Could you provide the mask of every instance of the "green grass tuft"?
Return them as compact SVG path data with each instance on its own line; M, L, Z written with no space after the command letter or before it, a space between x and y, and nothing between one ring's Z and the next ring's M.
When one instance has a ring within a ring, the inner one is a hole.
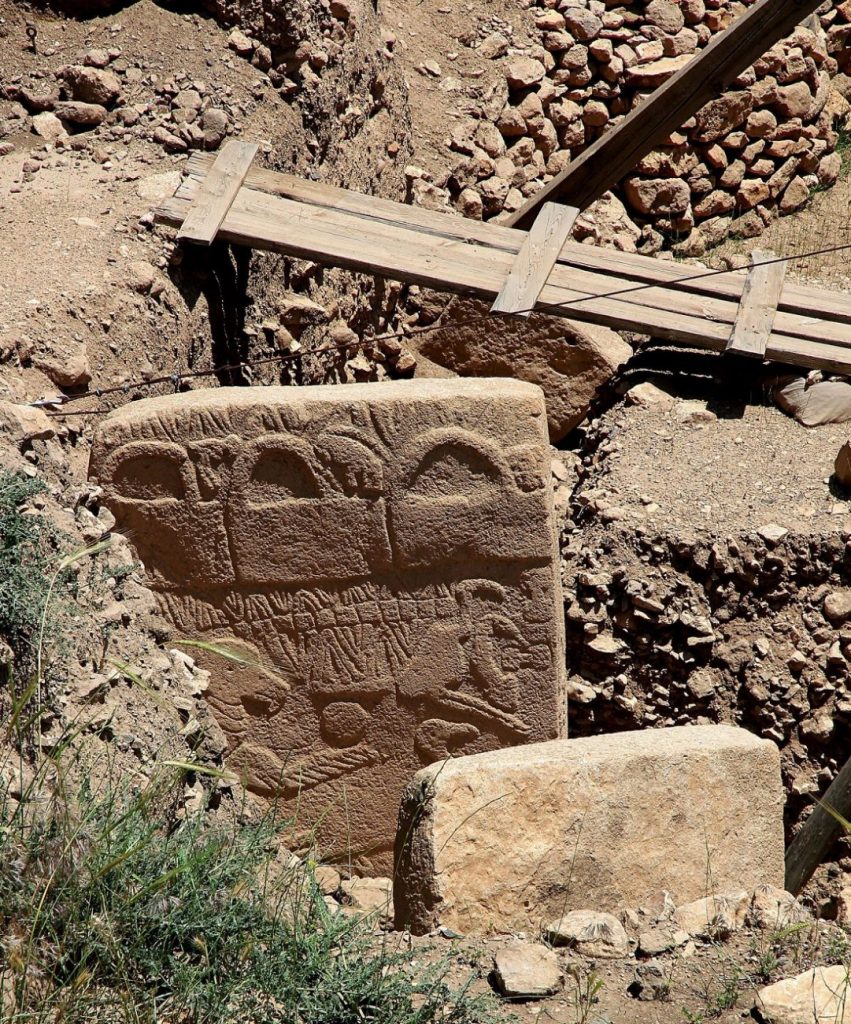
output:
M24 510L25 504L45 490L43 482L16 473L0 472L0 637L11 647L21 675L34 666L35 646L47 599L48 575L55 564L59 539L58 532L44 516L29 514Z
M165 769L142 791L109 784L96 793L87 785L34 819L0 791L0 983L9 1021L118 1022L188 1024L433 1024L473 1024L488 1019L483 1005L464 990L453 992L446 979L447 964L414 970L409 954L391 947L393 940L375 933L373 923L329 911L307 865L272 870L269 851L277 846L279 825L271 816L257 825L209 825L202 814L183 819L175 812L186 777L185 769Z

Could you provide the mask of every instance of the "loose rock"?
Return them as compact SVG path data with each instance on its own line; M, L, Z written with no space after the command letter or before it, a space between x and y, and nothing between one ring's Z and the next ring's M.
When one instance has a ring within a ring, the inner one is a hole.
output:
M574 947L581 954L590 957L619 958L629 954L629 942L626 932L618 919L611 914L586 910L575 910L560 916L549 923L544 930L544 937L553 945Z
M556 954L546 946L537 943L513 942L498 951L494 958L494 981L499 992L507 998L519 1000L534 1000L555 994L561 988L563 977Z
M851 994L849 990L849 970L844 964L825 967L819 967L760 989L754 1007L761 1017L772 1024L842 1024L851 1019Z

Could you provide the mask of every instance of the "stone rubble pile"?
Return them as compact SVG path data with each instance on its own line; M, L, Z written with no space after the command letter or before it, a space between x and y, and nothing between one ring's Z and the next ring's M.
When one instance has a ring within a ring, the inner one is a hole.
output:
M607 460L619 458L618 427L609 419L593 422L586 436L586 454L571 467L558 461L556 503L568 511L563 542L570 717L572 734L734 720L781 746L787 823L798 821L848 758L843 737L851 719L851 704L846 683L851 657L851 536L846 532L800 534L767 522L734 537L692 536L649 524L619 528L626 513L605 481ZM714 415L685 408L702 403L679 403L689 417Z
M16 102L7 121L16 121L20 129L28 127L47 142L78 150L92 142L91 130L100 128L96 141L101 145L147 139L159 144L168 152L181 153L193 149L216 150L229 133L240 133L241 123L263 96L264 85L258 81L251 96L235 98L232 88L216 81L191 80L184 71L163 80L153 69L154 62L124 59L120 46L105 49L95 48L85 51L76 62L52 70L25 78L13 78L2 88L2 97Z
M743 8L729 0L658 0L614 7L597 0L537 0L533 12L541 43L522 49L514 45L507 28L487 34L489 25L467 43L484 57L498 62L505 79L452 132L449 145L460 157L442 185L456 207L468 217L487 218L515 210L579 153L694 57ZM801 208L815 189L835 182L841 167L835 128L847 113L847 80L834 53L842 56L851 8L844 4L832 7L820 23L813 18L766 54L655 151L645 157L617 191L629 214L609 199L603 221L617 224L615 244L652 254L672 240L682 254L697 255L733 233L747 237L758 236L775 217ZM582 218L575 236L599 241L590 218Z
M0 99L16 101L9 120L52 143L65 142L78 149L92 129L103 127L97 138L100 143L150 140L172 153L184 153L192 149L216 150L230 133L237 136L268 90L275 89L285 100L318 81L317 75L331 60L338 59L354 25L350 5L344 0L332 3L316 33L323 41L324 49L308 37L276 61L270 46L236 27L229 33L227 66L248 60L260 73L247 95L236 95L234 88L215 78L207 80L194 79L182 70L166 77L159 73L157 56L142 60L127 58L121 46L94 47L77 56L77 62L26 76L11 76L0 88ZM43 57L56 59L58 51L48 47ZM276 38L279 50L285 45L280 33Z

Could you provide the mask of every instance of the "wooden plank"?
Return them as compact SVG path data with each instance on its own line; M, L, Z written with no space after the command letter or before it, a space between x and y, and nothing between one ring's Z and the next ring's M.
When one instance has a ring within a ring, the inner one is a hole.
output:
M366 195L323 183L300 179L290 175L252 167L245 184L253 189L315 205L407 227L415 226L425 232L448 238L470 241L517 254L526 236L524 231L491 222L480 222ZM739 303L745 279L740 273L719 273L700 266L686 268L650 257L567 241L559 257L559 262L603 273L612 273L637 283L653 282L690 293L729 298ZM832 293L789 281L784 287L778 310L821 320L851 321L851 295ZM195 153L185 164L189 176L176 192L178 198L193 198L199 183L215 159L212 154Z
M353 270L417 283L492 301L500 290L514 260L511 253L479 245L424 234L413 228L397 227L338 211L270 196L245 188L240 191L219 232L223 239L300 258L312 259ZM618 298L605 296L612 288L612 277L557 264L535 307L542 312L555 312L571 319L605 324L613 328L643 331L657 337L722 352L726 346L738 304L724 299L709 300L658 287ZM851 350L826 342L816 342L774 331L766 351L767 357L798 365L847 373L851 367ZM157 213L166 223L181 224L189 205L187 200L169 199ZM708 301L711 312L724 315L719 320L707 319L704 306ZM664 302L676 304L674 309L665 308Z
M786 262L777 262L775 254L755 249L751 255L751 265L743 290L736 318L726 351L760 359L764 358L777 314L777 306L783 287L787 266Z
M219 153L197 192L186 217L178 233L178 238L199 244L210 245L214 239L244 181L259 147L255 144L230 139Z
M684 270L666 262L640 256L570 243L571 263L563 263L577 272L573 282L599 297L611 296L630 303L688 313L727 325L726 342L734 323L746 278L740 274L715 274L701 267ZM322 186L315 194L323 199L315 206L351 216L351 232L384 230L389 241L393 237L384 229L408 230L413 226L402 219L410 212L418 231L420 219L425 219L431 229L428 233L446 240L469 241L463 231L456 234L454 225L472 224L488 238L491 232L503 232L503 251L515 254L526 237L525 232L477 223L369 197L328 186ZM851 347L851 316L827 324L817 313L844 297L810 288L814 298L806 304L817 312L804 315L777 313L776 332L786 335ZM177 190L189 200L199 183L198 179ZM382 215L377 218L364 215L372 203L377 203ZM552 312L570 316L569 309ZM591 277L581 273L591 267ZM274 180L284 176L272 174ZM691 291L695 283L700 289Z
M446 239L429 237L414 230L382 224L242 189L220 229L220 237L236 243L281 252L294 257L324 261L343 268L408 281L493 301L507 276L514 258L510 253ZM641 322L656 336L699 344L709 333L722 348L730 328L706 320L703 315L676 314L616 299L598 300L596 292L607 290L606 278L558 266L545 287L537 307L567 302L563 315L576 319L594 320L624 329L641 330ZM186 201L173 200L159 209L162 218L179 224Z
M566 241L570 236L574 223L579 211L574 207L548 203L544 205L513 262L508 277L491 308L491 312L529 317Z
M545 201L561 200L584 209L617 183L672 132L678 129L776 43L791 32L799 22L820 7L820 0L757 0L724 31L716 35L709 44L614 127L606 132L506 220L510 226L528 227Z

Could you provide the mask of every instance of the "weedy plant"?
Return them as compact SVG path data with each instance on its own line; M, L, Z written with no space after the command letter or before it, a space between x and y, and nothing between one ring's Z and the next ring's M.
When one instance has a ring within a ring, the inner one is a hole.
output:
M599 997L604 985L603 979L593 970L586 972L576 966L571 966L569 969L573 984L572 996L575 1020L575 1024L587 1024L591 1018L592 1012L599 1001Z
M487 1019L487 1008L465 988L454 992L446 981L447 964L414 970L407 954L373 932L373 923L329 911L308 867L299 864L276 873L268 867L281 825L272 814L256 825L209 826L202 813L181 821L176 812L188 768L165 768L138 792L117 781L95 790L89 785L28 821L17 802L0 793L0 929L2 940L4 1020L19 1022L100 1022L292 1024L429 1024L433 1021L469 1024Z
M10 646L21 677L34 671L38 636L41 631L43 637L50 623L44 618L48 600L46 578L55 566L60 543L59 533L44 516L30 514L27 503L45 490L43 482L18 473L0 472L0 637Z

